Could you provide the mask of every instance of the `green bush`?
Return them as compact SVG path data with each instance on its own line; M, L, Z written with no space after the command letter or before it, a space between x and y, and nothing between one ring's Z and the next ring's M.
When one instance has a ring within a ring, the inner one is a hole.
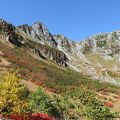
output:
M77 102L76 106L77 104L79 107L79 103L83 103L82 104L83 107L78 110L81 110L81 114L83 112L82 116L87 118L87 120L113 120L117 118L118 116L118 114L116 113L111 112L109 108L104 106L102 102L96 98L96 95L90 91L83 89L85 90L77 90L67 93L67 94L70 98L71 96L73 100Z
M103 106L103 104L101 103L102 102L96 99L94 99L88 102L90 103L87 104L86 111L86 115L89 120L115 120L118 116L118 114L117 113L113 113L109 111L111 110L107 107Z
M81 112L80 110L82 107L79 103L75 102L71 99L70 99L66 96L67 97L63 97L56 95L50 95L46 94L44 90L41 88L39 89L35 92L30 95L29 100L29 109L33 112L41 112L49 114L55 117L60 120L64 120L62 119L69 120L79 120L80 116L81 116Z
M48 112L47 102L48 103L49 102L49 98L47 94L42 90L44 89L39 89L35 92L30 94L29 99L29 107L31 111L38 112L46 112L44 113Z
M29 109L33 112L37 112L46 113L56 117L60 117L62 113L61 114L62 108L62 104L61 104L59 99L55 99L55 100L53 99L47 94L45 92L42 88L40 88L35 92L30 94L29 99Z

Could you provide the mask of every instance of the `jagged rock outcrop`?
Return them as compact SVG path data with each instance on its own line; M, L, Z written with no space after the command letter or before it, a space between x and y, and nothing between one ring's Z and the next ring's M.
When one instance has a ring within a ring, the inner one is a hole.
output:
M15 25L14 27L11 23L8 23L5 21L1 19L0 20L0 28L1 38L2 38L7 41L12 43L18 46L21 46L22 45L23 37L18 33L16 27L15 29Z
M95 54L98 54L104 57L104 59L111 59L116 56L117 58L120 54L120 31L114 31L114 32L102 34L96 35L89 38L85 41L82 42L82 49L80 50L84 51L82 52L86 54L87 52L91 52Z
M68 60L66 56L63 52L56 49L57 43L54 39L52 35L48 32L47 28L42 25L42 24L37 22L32 26L25 25L17 27L13 26L12 24L8 23L5 21L1 19L0 22L0 34L2 39L13 44L18 46L21 47L23 46L26 47L32 51L37 54L41 57L45 59L48 59L53 61L58 64L63 66L67 66L67 62ZM36 39L40 41L35 42L30 40L27 36L31 36L32 38L36 40ZM23 32L24 34L24 35L22 34Z
M48 30L42 23L38 22L35 23L31 26L25 25L19 26L17 27L19 31L25 34L25 35L34 39L37 39L35 40L43 44L47 44L52 47L56 47L57 45L57 43L51 34Z
M111 70L114 65L120 60L119 56L120 56L119 48L120 50L120 41L118 37L119 35L120 37L119 32L115 33L114 31L113 33L103 34L93 36L84 41L78 42L74 42L62 35L55 35L54 37L58 44L58 49L59 49L64 52L69 59L68 65L77 71L92 78L93 79L97 79L103 81L108 81L115 84L118 84L118 82L116 82L114 78L112 78L108 75L107 71ZM111 66L109 69L105 63L103 62L107 63L107 61L113 64ZM97 60L98 58L91 60L91 58L98 57L99 55L100 59L99 57L100 61L102 58L102 62L100 62ZM90 60L88 56L92 57L90 58ZM61 44L64 43L64 45ZM89 55L93 54L92 55L92 56ZM114 43L113 41L114 39Z
M47 45L44 45L40 43L37 43L33 41L27 40L29 41L27 41L25 46L26 46L31 49L32 52L36 53L41 57L44 59L48 59L53 61L57 64L63 66L67 66L68 59L65 54L61 51L55 48L51 47Z

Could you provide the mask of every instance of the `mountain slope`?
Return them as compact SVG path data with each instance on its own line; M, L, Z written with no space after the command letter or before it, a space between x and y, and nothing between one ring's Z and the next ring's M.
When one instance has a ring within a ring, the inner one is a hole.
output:
M62 35L51 35L47 29L45 34L42 26L39 22L39 27L36 28L28 26L29 27L25 27L26 30L22 30L22 26L20 27L16 27L11 24L1 20L0 25L0 75L8 71L17 71L18 75L22 79L21 83L25 85L30 91L35 91L40 86L45 88L45 90L54 93L57 97L59 96L66 99L66 94L70 97L70 101L75 102L75 106L80 107L79 110L83 110L78 117L78 120L81 118L81 114L85 115L84 106L86 111L89 107L87 103L91 104L91 102L96 104L97 99L102 101L100 110L104 109L104 103L109 102L113 102L114 106L113 111L118 112L120 111L116 109L119 102L120 93L119 92L120 88L109 83L102 83L107 80L112 83L114 82L117 76L119 78L118 73L111 74L111 69L107 69L117 63L116 61L111 62L110 67L109 65L101 54L92 52L92 47L88 52L83 52L84 48L86 51L85 44L87 43L89 47L89 40L81 42L75 42L69 39ZM71 108L71 102L70 104L70 109L67 109L67 112L72 110L75 117L76 117L78 108ZM34 31L37 37L31 35L33 34L27 34L27 29ZM95 64L99 61L99 65L105 65L104 72L102 71L103 67L100 67L100 71L98 65ZM103 80L103 82L96 80L91 79L91 78ZM98 70L99 74L99 78L98 79L96 74ZM91 95L95 102L90 101ZM93 108L91 110L95 111L95 116L97 111ZM69 104L63 103L67 106ZM46 37L43 40L42 37ZM94 58L96 60L93 62ZM104 79L99 79L102 77ZM71 117L71 112L69 116ZM48 36L52 36L49 38ZM99 106L98 108L97 110L99 110ZM107 75L110 74L111 76ZM84 101L86 104L85 106Z
M58 64L59 65L63 66L67 66L72 69L83 74L84 75L97 80L106 81L114 84L119 85L120 73L120 39L120 35L119 31L114 32L110 33L101 34L93 36L84 41L80 42L75 42L67 38L63 35L52 35L49 31L42 23L38 22L37 22L31 26L28 26L27 24L19 26L16 27L9 23L3 20L0 20L0 25L1 37L4 41L9 42L20 47L24 47L26 48L34 54L36 54L41 57L45 59L51 60Z

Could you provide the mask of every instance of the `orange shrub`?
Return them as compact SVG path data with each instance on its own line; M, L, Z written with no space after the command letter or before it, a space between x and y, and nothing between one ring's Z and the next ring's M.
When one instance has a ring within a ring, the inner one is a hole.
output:
M105 102L104 105L108 107L114 107L114 106L113 102L107 101L109 102Z
M27 113L25 114L18 115L18 114L7 115L9 116L5 116L2 118L13 120L57 120L53 117L48 115L49 114L41 113Z

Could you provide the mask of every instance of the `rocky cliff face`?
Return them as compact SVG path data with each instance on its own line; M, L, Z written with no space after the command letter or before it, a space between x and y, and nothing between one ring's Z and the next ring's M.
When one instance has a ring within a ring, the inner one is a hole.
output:
M26 25L22 25L17 27L20 32L22 32L25 36L32 37L30 38L37 40L35 41L39 42L43 44L47 44L52 47L56 47L57 45L57 43L51 34L48 30L42 23L38 22L35 23L31 26Z
M10 23L8 23L5 21L1 19L0 20L0 33L1 33L0 37L9 42L14 44L18 46L21 46L22 45L23 37L20 35L15 27L16 26L14 26Z
M64 52L69 59L68 65L74 69L75 70L81 72L81 73L90 77L93 79L99 79L97 80L107 81L115 84L119 84L119 79L118 77L116 82L116 78L111 77L112 75L110 74L109 73L110 70L112 74L114 74L115 71L118 75L120 72L120 34L119 30L114 32L104 34L100 34L90 37L87 39L83 41L79 42L74 42L70 40L62 35L58 35L54 36L54 37L58 44L58 49L59 49ZM61 44L64 43L64 45Z
M58 64L63 66L67 66L93 79L110 82L115 84L119 84L120 74L120 32L119 30L114 32L102 34L100 34L90 37L84 41L78 42L73 41L63 35L52 35L49 31L42 23L38 22L34 23L32 26L28 26L27 24L16 27L11 24L4 21L5 20L0 20L0 33L2 37L1 38L6 40L18 46L22 46L26 47L32 52L33 52L43 58L51 60ZM117 76L113 76L114 73Z
M112 58L116 56L116 58L117 56L119 60L120 48L120 31L114 31L114 32L103 34L96 35L91 37L86 40L87 41L82 42L83 47L82 48L83 53L85 54L89 52L93 52L92 53L101 55L101 56L105 58L103 59L109 60L114 59Z
M64 66L67 66L67 62L68 60L66 56L63 52L56 49L57 43L54 39L52 35L48 32L47 28L45 27L40 23L36 23L32 26L24 25L17 27L13 26L12 24L8 23L5 21L1 19L0 22L0 38L6 42L9 42L19 47L23 47L22 46L29 48L27 49L37 54L41 57L45 59L48 59L53 61L57 64ZM30 37L32 38L29 38Z

